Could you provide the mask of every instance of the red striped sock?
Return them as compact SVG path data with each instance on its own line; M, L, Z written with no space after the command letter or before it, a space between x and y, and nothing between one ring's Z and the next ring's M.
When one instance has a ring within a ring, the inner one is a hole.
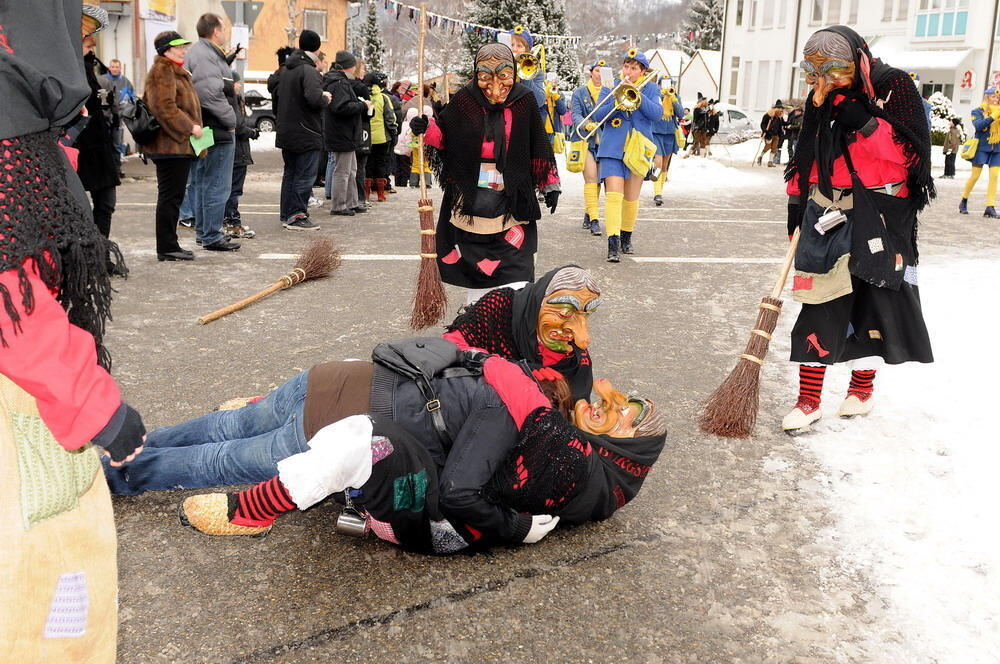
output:
M270 526L279 515L294 510L296 506L277 475L247 490L239 492L236 496L237 503L235 512L230 522L236 525L255 527L261 527Z
M876 370L853 370L851 374L851 378L848 391L848 394L854 393L863 399L869 397L873 393Z
M819 406L821 399L821 394L826 370L827 366L816 366L800 364L800 385L799 402L805 401L814 406Z

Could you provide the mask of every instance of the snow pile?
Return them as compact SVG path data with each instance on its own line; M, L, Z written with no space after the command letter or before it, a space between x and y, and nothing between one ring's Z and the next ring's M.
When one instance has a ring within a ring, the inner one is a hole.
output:
M252 153L276 150L275 149L276 132L261 132L258 139L250 141L251 149Z
M877 408L866 419L840 420L834 415L849 381L849 371L838 367L827 372L823 419L811 433L797 439L824 465L831 507L839 523L826 536L840 550L845 568L861 571L878 586L889 604L882 634L873 634L869 653L879 652L881 661L996 663L1000 645L1000 529L996 527L1000 496L1000 440L994 426L997 392L988 351L1000 317L992 306L971 296L986 285L1000 281L1000 266L994 261L956 257L948 261L931 257L921 268L922 301L937 362L929 365L907 364L880 370L876 383ZM782 318L783 336L786 340L796 312L790 311ZM796 365L787 367L788 384L797 385ZM886 633L895 631L903 636L901 641Z

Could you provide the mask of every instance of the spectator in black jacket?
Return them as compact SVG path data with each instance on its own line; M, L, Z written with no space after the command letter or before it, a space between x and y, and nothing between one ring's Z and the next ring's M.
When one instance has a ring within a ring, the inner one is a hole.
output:
M107 69L94 52L96 42L92 35L83 40L84 69L91 93L86 103L88 115L87 123L77 139L75 146L79 149L78 174L85 190L89 192L92 201L94 221L100 232L105 238L109 237L112 217L116 206L116 188L120 183L119 172L120 156L114 134L114 127L120 122L117 110L117 104L110 89L100 86L98 76L107 73Z
M358 172L357 151L363 142L362 131L362 116L368 113L372 106L370 101L359 99L351 85L357 66L357 59L350 51L338 51L332 68L324 80L324 90L333 97L324 114L324 140L326 151L333 153L334 165L330 215L353 216L360 205L356 181Z
M319 230L319 226L309 219L308 204L323 145L322 112L332 96L323 90L322 77L316 68L317 54L321 45L320 36L312 30L303 30L299 38L299 48L287 58L284 71L280 74L278 85L277 131L276 146L281 149L284 166L280 199L280 214L285 229L303 231Z
M231 192L225 207L224 231L233 237L249 239L255 237L255 231L243 224L238 205L243 192L248 166L254 163L251 154L250 140L259 138L259 130L249 126L241 79L237 71L233 70L234 90L233 108L236 114L236 123L235 137L236 141Z
M362 125L361 142L357 150L357 166L356 183L358 190L358 196L361 201L355 212L366 212L369 206L368 199L370 195L370 185L366 187L367 164L372 147L371 132L371 119L374 108L374 104L369 104L367 111L361 115ZM365 60L359 57L353 79L351 81L352 88L358 98L364 101L371 101L371 90L368 84L364 82L367 73Z
M276 50L278 68L268 77L267 84L267 88L271 99L272 109L277 114L278 104L278 87L281 73L283 72L288 56L295 50L288 46L284 46Z

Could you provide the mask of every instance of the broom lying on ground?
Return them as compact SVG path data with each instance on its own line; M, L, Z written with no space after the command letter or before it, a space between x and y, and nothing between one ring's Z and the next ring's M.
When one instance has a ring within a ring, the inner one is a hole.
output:
M759 305L759 313L746 348L729 376L708 399L699 420L699 426L705 432L725 437L745 438L750 436L755 425L759 406L759 392L760 370L769 347L771 336L776 326L783 302L780 297L793 262L799 238L798 228L789 244L780 275L769 297L764 297Z
M328 277L334 271L338 268L341 262L340 254L331 238L317 238L310 243L301 255L292 270L278 279L275 283L263 290L241 301L201 317L197 320L201 324L205 324L246 307L280 290L286 289L308 280Z

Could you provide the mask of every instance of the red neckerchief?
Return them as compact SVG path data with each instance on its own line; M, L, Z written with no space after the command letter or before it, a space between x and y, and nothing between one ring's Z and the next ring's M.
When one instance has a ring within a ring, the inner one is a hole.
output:
M552 366L566 359L571 353L564 353L550 349L540 342L538 343L539 351L542 361L542 366Z

